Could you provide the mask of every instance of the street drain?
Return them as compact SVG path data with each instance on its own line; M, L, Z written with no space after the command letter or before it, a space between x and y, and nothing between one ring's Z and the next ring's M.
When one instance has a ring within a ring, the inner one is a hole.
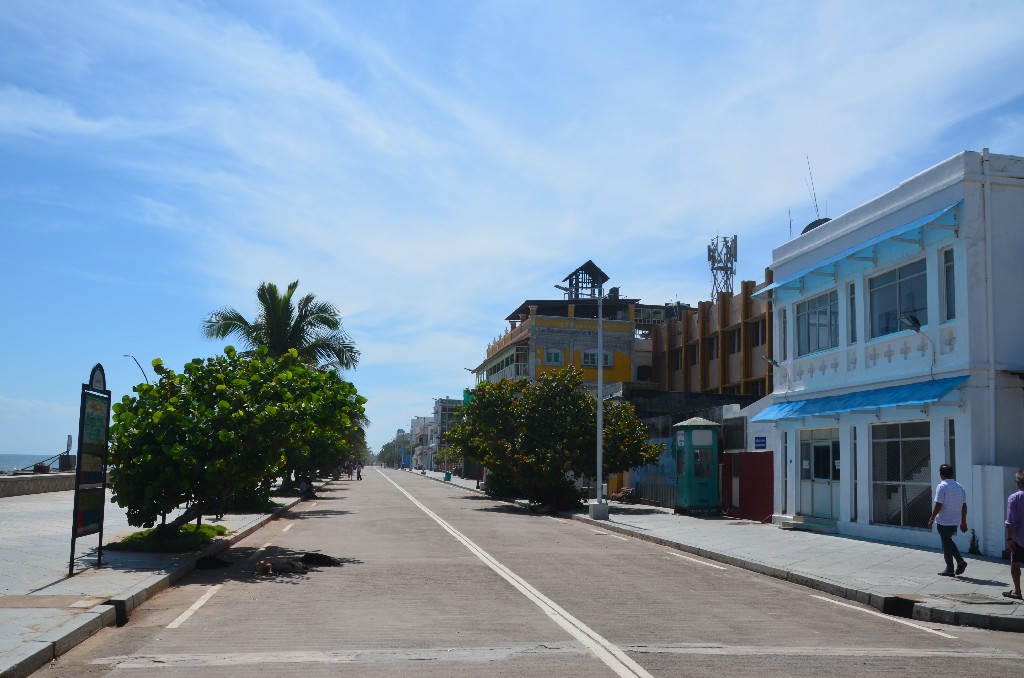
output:
M883 601L881 611L885 614L909 619L913 617L913 611L915 604L914 600L901 597L886 597Z

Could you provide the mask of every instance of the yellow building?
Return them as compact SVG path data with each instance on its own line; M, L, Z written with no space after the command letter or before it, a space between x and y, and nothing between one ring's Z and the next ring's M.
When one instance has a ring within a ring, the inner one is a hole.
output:
M601 302L603 356L598 355L598 320L599 297L608 278L592 261L588 261L555 286L564 291L563 300L526 300L506 318L509 329L487 347L486 358L474 371L479 381L498 381L503 378L535 380L546 373L573 365L583 371L585 382L596 384L598 359L603 360L603 380L607 383L651 380L650 330L664 320L665 307L640 304L638 299L621 298L617 287L610 288Z

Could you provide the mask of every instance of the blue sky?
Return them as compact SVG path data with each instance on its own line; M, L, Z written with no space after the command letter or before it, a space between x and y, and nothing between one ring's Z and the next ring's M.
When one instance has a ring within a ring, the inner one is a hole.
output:
M77 428L80 386L96 361L103 364L116 399L142 380L130 353L146 367L157 356L174 369L224 348L200 337L200 322L210 311L230 304L251 317L259 282L290 283L338 305L363 359L348 376L368 399L369 441L376 450L415 415L429 414L433 397L458 396L511 311L527 298L558 297L552 285L590 258L628 295L650 303L702 301L711 293L705 246L717 235L739 235L738 279L762 280L773 249L802 228L817 216L807 187L809 157L821 216L837 216L963 149L1024 155L1024 2L834 2L520 1L176 2L6 0L0 17L0 269L8 286L0 335L0 453L56 454Z

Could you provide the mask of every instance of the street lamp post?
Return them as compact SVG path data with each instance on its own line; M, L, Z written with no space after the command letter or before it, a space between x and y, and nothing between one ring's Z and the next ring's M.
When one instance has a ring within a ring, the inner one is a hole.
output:
M142 367L138 360L136 359L134 355L130 354L123 354L123 357L130 358L134 361L142 373L147 384L150 384L148 377L145 371Z
M598 286L597 350L597 376L596 459L596 477L595 487L596 502L589 507L589 514L592 520L607 520L609 516L609 507L603 496L603 364L603 286Z

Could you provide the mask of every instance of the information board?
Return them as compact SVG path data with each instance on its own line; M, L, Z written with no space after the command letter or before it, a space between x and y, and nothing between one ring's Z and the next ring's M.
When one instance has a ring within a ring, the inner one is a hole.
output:
M105 500L106 470L107 466L109 422L111 406L111 393L106 390L105 375L102 365L96 363L90 375L89 383L82 386L75 492L73 514L71 553L69 567L69 577L74 574L75 546L76 538L99 533L97 565L102 564L102 535Z

